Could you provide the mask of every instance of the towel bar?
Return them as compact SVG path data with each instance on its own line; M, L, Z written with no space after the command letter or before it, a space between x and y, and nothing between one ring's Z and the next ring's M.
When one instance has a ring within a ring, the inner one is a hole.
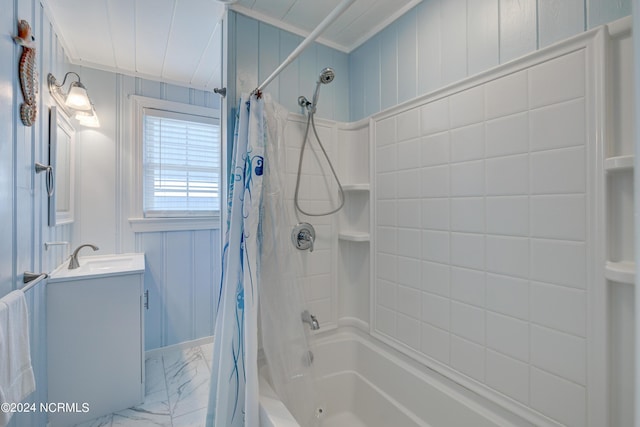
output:
M40 282L48 277L48 274L44 273L39 274L30 272L24 272L23 278L23 282L26 285L20 289L24 292L30 289Z

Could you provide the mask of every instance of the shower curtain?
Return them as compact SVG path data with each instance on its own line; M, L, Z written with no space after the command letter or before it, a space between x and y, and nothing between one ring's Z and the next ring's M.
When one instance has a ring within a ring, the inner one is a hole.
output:
M207 427L255 427L259 425L258 402L258 335L261 334L264 352L273 388L302 426L315 425L315 393L313 387L313 373L309 355L308 337L301 321L302 297L296 261L297 257L290 242L290 228L283 190L284 169L279 166L284 156L283 130L287 112L280 105L270 102L269 94L260 97L242 95L236 118L228 192L227 219L222 261L223 269L215 330L210 396L207 417Z

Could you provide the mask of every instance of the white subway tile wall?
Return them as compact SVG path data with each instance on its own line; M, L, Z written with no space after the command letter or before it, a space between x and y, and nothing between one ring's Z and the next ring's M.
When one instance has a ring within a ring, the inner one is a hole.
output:
M586 103L585 52L579 50L383 119L376 123L375 226L376 253L374 257L377 288L373 328L379 333L492 388L567 425L583 426L586 415L587 353L587 236Z
M304 136L306 121L290 118L285 125L285 141L287 152L284 166L288 185L285 191L286 204L292 230L297 222L308 222L314 226L316 233L313 252L305 251L299 252L301 280L304 284L305 298L309 311L317 317L322 329L336 325L337 309L336 296L337 222L336 215L316 217L311 217L295 212L293 200L300 153ZM300 206L307 212L326 212L337 206L337 197L338 191L331 172L314 136L310 133L304 154L299 195ZM320 120L315 120L318 134L333 164L337 169L337 132L333 123L329 124Z

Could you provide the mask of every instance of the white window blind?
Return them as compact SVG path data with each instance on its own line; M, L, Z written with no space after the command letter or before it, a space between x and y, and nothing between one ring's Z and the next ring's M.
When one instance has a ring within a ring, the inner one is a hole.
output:
M221 147L219 120L212 118L171 112L149 108L145 108L143 122L143 209L145 217L171 217L212 216L219 214L220 204Z

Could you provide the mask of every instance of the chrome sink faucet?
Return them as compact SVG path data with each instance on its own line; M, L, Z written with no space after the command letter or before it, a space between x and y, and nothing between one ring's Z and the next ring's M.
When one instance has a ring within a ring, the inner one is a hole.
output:
M91 247L95 252L99 249L98 247L92 244L83 244L76 248L72 254L70 258L70 263L69 261L68 269L75 269L79 267L80 266L78 262L78 254L80 250L84 247Z

